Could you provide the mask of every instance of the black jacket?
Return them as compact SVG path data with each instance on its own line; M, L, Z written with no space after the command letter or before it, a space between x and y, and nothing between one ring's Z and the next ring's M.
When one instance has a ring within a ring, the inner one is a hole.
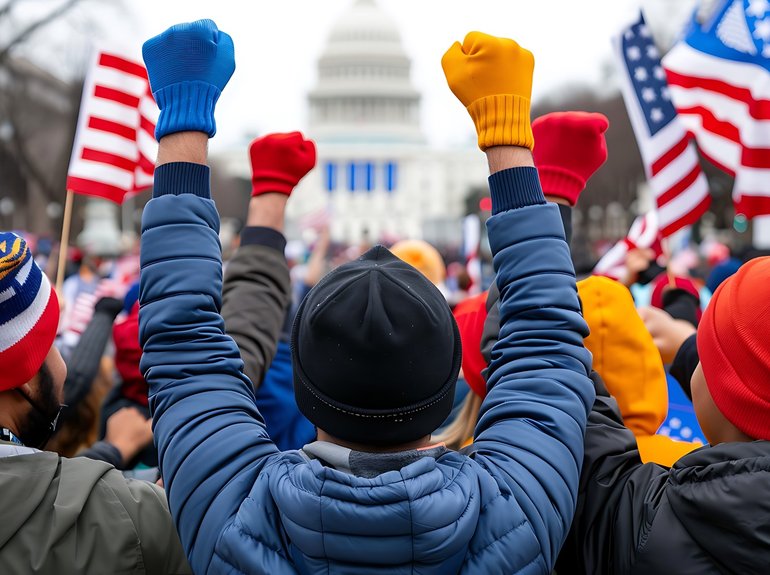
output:
M655 574L674 573L681 575L713 573L758 574L770 573L770 442L732 443L702 448L683 457L670 469L640 461L633 434L623 426L617 405L597 379L597 398L588 423L577 510L570 534L560 556L556 571L561 575L570 573L609 574Z

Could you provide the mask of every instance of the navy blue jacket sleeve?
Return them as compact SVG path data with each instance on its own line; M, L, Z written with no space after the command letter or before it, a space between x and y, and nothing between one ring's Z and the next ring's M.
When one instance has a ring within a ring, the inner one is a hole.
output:
M592 359L582 342L589 330L581 314L573 269L558 206L546 204L535 168L524 167L505 170L492 175L489 180L494 214L487 223L500 295L500 335L493 348L488 380L488 393L482 405L474 439L475 459L496 477L506 496L513 498L523 510L541 546L542 560L547 572L551 571L574 516L583 451L583 438L587 419L595 394L589 375Z
M103 461L112 465L117 469L124 469L124 464L123 459L119 450L113 445L105 441L98 441L89 447L79 452L76 457L85 457L94 460Z
M243 364L237 346L225 332L221 314L222 273L221 250L218 237L219 217L210 195L208 167L196 164L172 163L156 168L154 194L143 213L141 247L140 337L143 348L141 367L150 389L149 395L160 465L172 513L192 569L197 573L207 573L218 538L233 519L238 508L247 496L267 458L277 451L256 408L251 382L243 373Z

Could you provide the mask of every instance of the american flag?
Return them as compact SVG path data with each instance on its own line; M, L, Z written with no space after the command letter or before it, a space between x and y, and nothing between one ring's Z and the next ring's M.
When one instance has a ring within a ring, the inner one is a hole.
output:
M627 237L619 241L599 260L593 271L594 275L605 276L623 282L627 279L628 271L626 267L626 259L629 251L636 249L652 249L656 260L663 254L662 241L657 211L651 211L646 214L638 217L634 221L628 233Z
M614 43L621 70L621 88L641 154L650 186L653 191L657 208L661 234L665 237L698 220L709 207L711 200L706 179L701 170L697 153L688 133L680 123L671 101L665 73L649 29L640 13L639 20L623 30Z
M115 53L101 51L96 54L84 86L76 135L67 178L67 189L80 194L101 197L121 204L125 196L152 186L157 143L153 135L159 112L151 93L147 73L142 63Z
M725 171L735 176L733 199L737 213L750 217L770 213L770 3L766 0L729 0L722 3L712 17L702 24L694 17L682 40L667 54L663 61L671 91L672 99L686 128L693 133L704 156Z
M69 347L74 348L93 317L96 303L104 297L123 299L128 288L127 284L109 279L104 279L98 284L94 293L80 293L75 300L65 305L59 328L62 344Z

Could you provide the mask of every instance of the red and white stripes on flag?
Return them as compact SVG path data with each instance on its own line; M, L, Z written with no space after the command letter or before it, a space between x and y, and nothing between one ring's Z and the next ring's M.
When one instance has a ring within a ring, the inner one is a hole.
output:
M663 60L673 100L683 124L695 137L702 154L718 167L735 177L733 196L736 213L750 217L770 213L770 2L762 0L728 0L723 2L715 15L702 25L694 18L681 42L676 44Z
M626 259L629 251L636 249L652 249L656 259L663 255L662 239L658 222L658 215L656 211L651 211L646 214L635 219L628 233L627 237L619 241L609 250L605 254L596 265L593 271L594 275L606 276L619 281L624 282L628 273L626 266Z
M135 193L152 186L157 144L154 133L159 111L151 93L146 69L141 62L114 53L101 51L96 54L85 83L74 144L67 179L67 189L80 194L101 197L121 204L126 195Z
M697 153L689 135L680 122L671 101L665 73L649 29L640 13L639 20L624 29L614 42L615 52L620 66L621 88L646 171L647 178L654 195L661 234L665 237L698 220L709 207L711 200L706 179L701 170Z

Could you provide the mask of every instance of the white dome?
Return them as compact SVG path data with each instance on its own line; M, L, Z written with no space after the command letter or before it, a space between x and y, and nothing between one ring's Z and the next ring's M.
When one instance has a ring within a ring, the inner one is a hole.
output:
M335 24L329 36L330 47L335 44L350 42L392 42L400 44L401 40L398 29L393 21L379 9L374 0L358 0L351 9L339 20Z
M411 63L403 48L399 31L393 20L382 11L373 0L357 0L333 26L326 46L318 62L318 82L309 95L310 111L310 131L316 139L331 141L379 141L422 142L424 138L419 127L419 94L412 85L410 77Z

